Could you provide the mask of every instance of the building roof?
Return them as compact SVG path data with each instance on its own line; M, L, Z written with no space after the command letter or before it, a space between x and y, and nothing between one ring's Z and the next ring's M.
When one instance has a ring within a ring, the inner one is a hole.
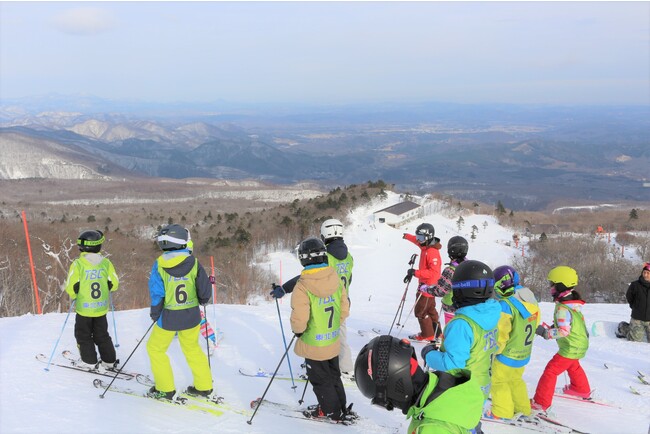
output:
M398 216L412 210L420 207L420 205L408 200L374 212L375 214L381 212L385 212L393 214Z

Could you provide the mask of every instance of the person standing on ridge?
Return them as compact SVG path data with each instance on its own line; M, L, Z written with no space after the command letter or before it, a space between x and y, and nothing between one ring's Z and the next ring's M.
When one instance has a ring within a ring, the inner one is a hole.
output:
M310 237L300 243L298 251L299 260L304 268L297 281L291 299L291 329L297 339L294 349L295 354L305 359L307 375L319 404L302 412L307 418L326 418L336 421L354 418L351 407L346 407L347 401L339 365L340 341L340 326L349 313L349 303L346 288L334 269L328 265L326 247L320 238Z
M344 226L338 219L326 219L321 226L321 240L326 244L328 265L334 268L345 287L349 297L349 290L352 279L352 271L354 263L353 258L343 238L344 232ZM339 355L339 359L340 369L344 379L352 379L354 365L353 367L351 352L350 348L347 342L347 329L343 321L340 328L340 341L341 351ZM281 298L286 293L292 293L299 276L297 276L281 285L274 285L271 296L275 298Z
M631 341L642 342L650 342L650 262L646 262L643 267L642 272L638 279L630 284L626 293L626 299L631 309L631 318L629 323L623 322L620 323L617 331L617 336L626 338Z
M505 265L495 268L494 273L495 282L494 287L496 296L501 306L501 316L498 326L498 349L497 354L492 364L491 409L486 412L486 417L493 419L511 419L518 413L528 417L531 413L530 402L526 384L522 377L526 366L530 360L534 334L539 324L540 314L537 300L531 290L521 285L519 274L513 267Z
M113 265L110 260L99 254L106 239L100 230L88 230L82 232L77 239L77 244L81 253L79 257L72 262L67 278L65 290L73 301L76 300L75 309L76 313L74 333L81 359L77 364L84 367L95 368L98 364L96 345L99 352L102 367L111 371L117 366L116 352L108 329L107 314L110 306L110 298L109 293L117 290L119 286L119 280Z
M444 312L445 324L448 324L454 316L455 309L452 302L452 287L451 280L457 266L464 261L465 261L469 246L467 240L460 236L454 236L448 241L447 250L450 261L442 272L441 276L436 283L430 286L424 286L420 287L420 291L424 291L432 296L442 297L442 308ZM439 346L441 342L437 342Z
M418 270L409 269L405 280L414 277L418 278L418 289L424 285L428 287L437 283L441 275L441 259L439 251L442 246L439 238L435 237L434 227L428 223L422 223L416 228L415 235L404 233L403 238L417 245L421 250ZM419 321L420 333L409 336L410 339L421 341L433 341L441 335L442 331L440 325L434 296L425 291L417 291L417 302L414 308L414 314Z
M537 386L535 394L531 404L532 409L543 413L551 406L558 376L566 371L571 382L563 388L563 393L583 398L590 398L591 390L586 374L580 364L580 359L585 356L589 346L589 338L585 318L580 309L586 304L575 289L578 283L578 275L575 269L565 266L558 266L549 271L547 278L551 286L550 290L555 306L553 328L543 324L537 327L536 334L546 339L556 339L559 350L547 364Z
M156 399L173 400L176 393L173 373L167 351L175 335L178 334L179 344L193 375L194 384L187 388L186 393L197 396L210 397L213 391L212 376L207 357L199 344L198 336L200 331L201 314L199 305L205 305L210 301L212 289L210 280L204 269L187 248L190 241L189 231L177 224L161 227L156 240L163 253L154 262L149 280L149 290L151 298L150 317L155 322L147 346L155 385L151 387L147 395Z

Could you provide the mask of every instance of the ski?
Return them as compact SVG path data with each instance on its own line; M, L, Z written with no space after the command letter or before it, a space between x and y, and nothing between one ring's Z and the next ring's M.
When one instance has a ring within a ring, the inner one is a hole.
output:
M256 371L249 371L239 368L239 373L244 376L250 377L261 378L267 378L269 379L273 377L273 373L267 371L263 369L259 369ZM345 387L356 387L356 382L349 377L341 377L344 388ZM304 374L294 374L293 380L296 382L304 382L308 381L307 375L303 373ZM274 378L278 380L287 380L291 381L292 379L290 375L286 373L277 373Z
M87 368L79 366L73 364L70 360L66 359L68 363L55 361L48 363L52 366L55 366L78 371L85 372L97 375L113 378L118 371L106 370L101 370L97 368ZM130 380L134 378L134 374L126 372L122 372L117 375L117 379ZM47 364L48 362L48 357L41 353L36 355L36 359L41 362Z
M523 417L516 419L503 419L481 418L481 422L484 424L495 424L516 427L517 431L526 431L548 433L550 432L555 433L579 433L571 428L547 423L540 418L535 418L534 416L529 418Z
M560 432L564 432L580 434L587 434L587 433L576 429L569 426L552 418L546 414L539 413L534 416L542 420L555 427L556 430L562 430Z
M98 364L98 368L91 372L96 372L101 375L103 375L99 373L110 373L109 377L114 377L115 374L119 372L119 368L108 369ZM119 377L120 379L122 375L126 376L130 376L131 378L138 377L146 378L148 381L153 382L148 375L133 372L125 371L121 371ZM74 365L77 361L77 359L70 350L67 350L62 351L62 356L68 360Z
M309 406L302 408L297 408L293 406L264 399L261 403L261 406L273 408L274 413L286 417L323 423L346 426L348 425L361 426L364 432L390 432L396 434L400 432L400 428L378 424L368 419L358 417L352 420L336 421L325 418L313 418L305 416L302 412L314 408L314 406ZM257 398L250 403L251 408L255 409L260 403L261 398Z
M603 406L614 408L621 408L616 405L609 403L601 401L596 400L592 398L583 398L572 395L569 395L562 392L560 388L554 392L554 397L581 402L588 404Z
M649 392L646 390L641 390L631 385L630 384L629 389L633 394L640 396L649 397L650 397L650 392Z
M350 421L346 420L342 421L337 421L327 418L314 418L305 416L304 412L314 408L312 405L304 408L295 408L291 406L267 400L262 400L258 398L250 402L251 409L257 408L260 404L268 407L272 407L277 411L274 413L282 416L325 423L340 425L349 425L354 424L354 421Z
M225 402L224 397L218 396L213 396L207 397L192 395L185 391L177 395L186 400L206 405L212 406L218 409L236 413L248 416L250 412L232 406ZM141 374L136 374L136 381L141 384L150 387L155 385L154 381L149 376Z
M269 378L273 377L273 373L262 369L261 368L254 372L249 371L240 368L239 373L244 376L260 378ZM286 380L290 380L292 379L290 375L286 373L279 372L275 374L275 379ZM293 377L294 381L307 381L307 377L306 374L298 374Z
M637 377L641 383L645 384L646 385L650 385L650 379L648 378L646 374L641 371L637 371Z
M115 392L137 397L143 398L162 403L174 406L178 406L186 409L196 411L215 416L220 416L224 413L218 409L188 402L189 400L183 396L177 396L174 400L156 399L146 396L146 393L115 385L111 385L109 391ZM108 387L107 383L100 379L94 379L93 384L96 388L105 389Z

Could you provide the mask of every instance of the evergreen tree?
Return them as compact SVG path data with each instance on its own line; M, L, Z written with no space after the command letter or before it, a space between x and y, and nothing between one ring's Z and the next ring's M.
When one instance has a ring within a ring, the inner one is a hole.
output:
M633 208L630 212L629 215L629 220L637 220L638 218L638 214L637 210Z
M497 214L501 216L505 214L506 212L506 210L501 201L499 200L497 204L496 209Z

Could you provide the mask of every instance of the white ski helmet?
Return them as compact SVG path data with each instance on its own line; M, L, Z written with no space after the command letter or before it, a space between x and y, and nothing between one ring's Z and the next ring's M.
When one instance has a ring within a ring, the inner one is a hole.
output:
M337 219L328 219L323 222L321 226L321 239L325 242L335 239L339 238L343 238L343 224Z

